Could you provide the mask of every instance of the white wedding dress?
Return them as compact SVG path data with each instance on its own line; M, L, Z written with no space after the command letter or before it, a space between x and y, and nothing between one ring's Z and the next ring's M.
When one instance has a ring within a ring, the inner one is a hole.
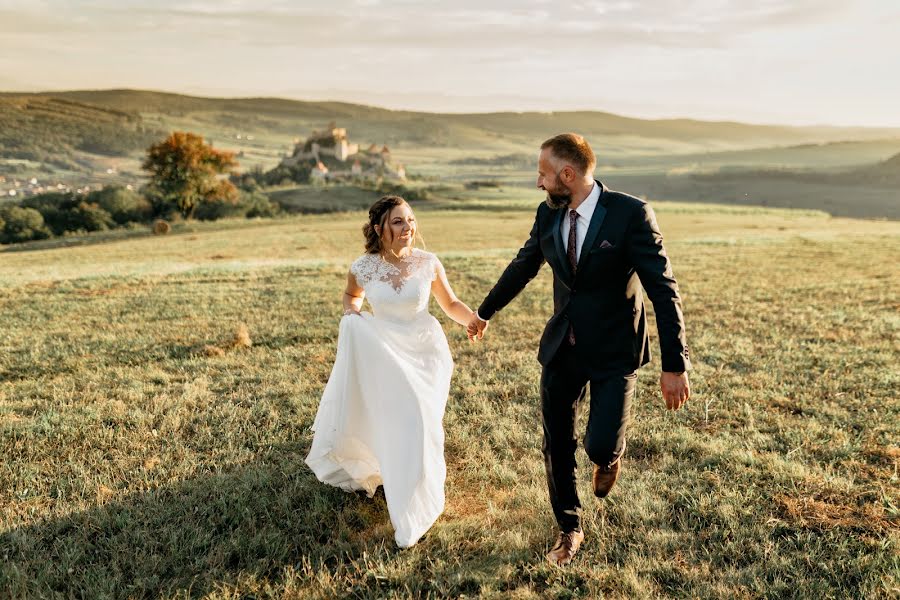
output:
M441 325L428 311L431 288L439 263L435 255L415 248L397 267L387 262L378 254L365 254L353 262L350 268L374 311L341 318L336 358L313 425L314 437L306 462L321 481L348 491L363 490L371 497L382 483L397 545L411 547L434 523L443 510L445 477L443 417L454 363Z

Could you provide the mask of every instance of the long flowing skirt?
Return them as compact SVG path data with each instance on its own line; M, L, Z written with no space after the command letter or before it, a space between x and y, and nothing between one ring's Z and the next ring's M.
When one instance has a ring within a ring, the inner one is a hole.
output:
M395 322L364 313L342 317L335 362L320 403L313 427L315 434L306 462L321 481L348 491L363 490L371 497L382 483L397 545L411 547L431 527L443 510L446 469L443 452L444 436L442 423L453 365L446 339L438 321L426 312L411 321Z

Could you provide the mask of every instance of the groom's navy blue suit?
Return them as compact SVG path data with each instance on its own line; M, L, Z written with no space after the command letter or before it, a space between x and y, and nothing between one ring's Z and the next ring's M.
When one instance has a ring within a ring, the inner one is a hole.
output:
M538 209L530 236L478 309L479 316L486 321L509 303L532 280L546 260L553 272L554 314L546 324L537 357L543 367L541 389L544 429L544 451L551 502L562 532L580 528L580 504L575 488L575 425L578 404L584 397L588 382L591 388L590 415L584 440L586 452L595 464L607 466L619 459L625 448L625 436L638 368L651 360L642 284L654 306L660 342L663 372L679 372L691 370L679 292L653 211L646 202L626 194L614 192L596 180L601 192L574 270L570 264L560 231L568 209L552 209L543 202ZM574 334L575 345L569 343L570 332Z

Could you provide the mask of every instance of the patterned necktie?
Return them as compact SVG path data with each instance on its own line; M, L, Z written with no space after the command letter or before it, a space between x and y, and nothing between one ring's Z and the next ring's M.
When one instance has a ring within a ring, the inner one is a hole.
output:
M568 237L567 252L567 257L572 268L573 276L577 268L577 256L576 252L577 236L577 225L578 213L574 210L569 210L570 224ZM568 334L568 341L570 345L575 345L575 340L574 331L570 323Z
M574 210L570 210L569 213L570 221L570 225L568 237L567 256L574 274L577 266L577 257L576 253L577 237L577 225L578 213Z

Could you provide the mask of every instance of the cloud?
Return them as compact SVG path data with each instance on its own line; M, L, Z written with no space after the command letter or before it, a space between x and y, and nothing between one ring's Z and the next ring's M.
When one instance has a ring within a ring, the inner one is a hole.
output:
M866 10L838 0L760 0L751 4L736 0L657 0L645 2L581 0L563 4L544 0L497 0L487 9L482 0L458 0L452 5L437 1L335 0L326 4L310 4L279 0L196 0L185 2L132 0L83 2L77 6L57 0L30 3L26 5L0 0L0 33L20 41L28 37L48 43L96 45L108 40L108 46L126 37L136 42L144 34L177 46L181 37L196 50L237 44L252 51L265 48L305 50L331 47L337 53L360 50L391 54L402 60L411 49L421 53L450 51L461 56L476 56L478 52L505 50L509 56L595 54L608 56L610 52L654 49L706 49L721 50L741 46L747 38L791 27L791 33L844 19L866 21Z
M900 89L883 75L891 71L890 57L900 55L900 41L894 32L900 19L900 4L875 0L761 0L751 3L735 0L569 0L455 0L332 0L314 3L291 0L91 0L74 3L55 0L20 2L0 0L0 64L7 78L33 87L34 78L77 87L129 86L174 89L234 89L237 94L271 94L283 89L330 90L404 90L417 97L480 94L498 99L532 98L597 109L614 100L626 104L638 96L643 106L657 102L668 114L682 106L687 114L713 106L744 111L748 106L764 112L760 99L798 106L798 114L808 106L824 111L833 100L845 114L853 96L885 105L884 114L900 103ZM835 72L854 83L846 89L834 90ZM760 95L761 82L766 81L767 95Z
M731 36L758 28L814 24L849 9L835 0L790 2L766 0L750 4L738 1L660 0L651 3L583 1L564 5L536 0L496 2L486 9L483 1L459 0L450 7L444 2L345 0L313 5L275 0L252 2L235 0L151 3L129 0L122 2L87 2L75 8L64 2L43 2L16 9L0 4L0 31L12 34L88 34L172 30L204 35L251 31L257 44L266 45L292 44L301 47L326 45L404 48L426 46L442 48L507 46L540 50L551 45L567 47L585 43L597 48L639 45L666 47L723 47Z

